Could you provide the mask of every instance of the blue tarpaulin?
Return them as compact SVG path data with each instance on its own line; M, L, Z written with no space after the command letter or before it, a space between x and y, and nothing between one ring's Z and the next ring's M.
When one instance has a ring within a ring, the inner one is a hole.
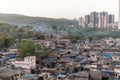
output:
M12 59L16 57L16 55L15 54L11 54L9 55L10 59Z
M112 54L108 53L100 53L98 54L107 58L112 58Z
M61 74L56 77L59 77L64 78L68 75Z

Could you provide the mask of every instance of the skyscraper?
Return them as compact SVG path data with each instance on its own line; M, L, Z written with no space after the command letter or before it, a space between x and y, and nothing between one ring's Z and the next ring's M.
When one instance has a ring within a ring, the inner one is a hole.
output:
M119 16L118 28L120 31L120 0L119 1L119 14L118 12Z
M100 12L99 21L99 25L100 29L101 27L106 28L108 23L108 13L106 12Z
M85 25L88 27L90 23L90 15L85 15Z
M99 28L104 28L104 19L105 21L104 16L100 16L99 19Z
M114 19L114 15L110 14L109 14L108 18L108 22L109 24L113 24L115 22Z
M106 26L113 28L114 30L115 26L115 16L111 14L109 14L108 19L108 25Z
M91 14L87 15L85 15L85 26L87 27L91 27L104 28L114 27L115 25L115 20L114 22L115 18L115 15L111 14L107 14L109 13L104 11L103 12L99 12L93 11L95 12L91 12Z
M84 27L85 25L84 26L85 22L84 24L84 19L85 18L81 17L79 19L79 25L80 27Z
M99 16L98 12L91 12L90 20L91 18L90 22L92 23L93 27L98 27L98 21L99 23L98 19L99 21Z

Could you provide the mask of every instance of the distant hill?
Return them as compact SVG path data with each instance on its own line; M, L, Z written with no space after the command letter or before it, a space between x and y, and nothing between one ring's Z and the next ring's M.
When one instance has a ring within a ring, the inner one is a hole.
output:
M78 26L78 22L72 20L64 19L55 19L51 18L39 17L34 17L22 15L14 14L0 14L0 22L3 22L13 24L20 26L26 25L30 25L34 27L44 27L59 26L64 26L62 27L70 25Z

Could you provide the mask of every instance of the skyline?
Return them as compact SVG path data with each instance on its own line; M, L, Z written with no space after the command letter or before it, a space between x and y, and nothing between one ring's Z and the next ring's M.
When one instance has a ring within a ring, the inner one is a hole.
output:
M91 12L95 11L99 12L106 11L110 14L114 14L115 16L115 20L118 21L118 0L28 0L30 1L26 0L27 1L23 0L0 0L1 4L0 2L0 13L15 14L20 14L30 16L46 17L53 18L65 18L70 19L77 18L77 19L82 16L83 17L85 16L83 15L89 14Z

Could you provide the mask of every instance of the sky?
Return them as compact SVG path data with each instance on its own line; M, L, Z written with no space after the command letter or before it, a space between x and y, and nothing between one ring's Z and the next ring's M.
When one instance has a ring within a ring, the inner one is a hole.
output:
M118 20L118 0L0 0L0 13L4 13L21 14L31 16L47 17L54 18L67 18L69 19L78 18L82 16L84 17L84 15L88 14L93 11L101 12L102 11L106 11L110 13L110 14L114 14L115 15L115 19Z

